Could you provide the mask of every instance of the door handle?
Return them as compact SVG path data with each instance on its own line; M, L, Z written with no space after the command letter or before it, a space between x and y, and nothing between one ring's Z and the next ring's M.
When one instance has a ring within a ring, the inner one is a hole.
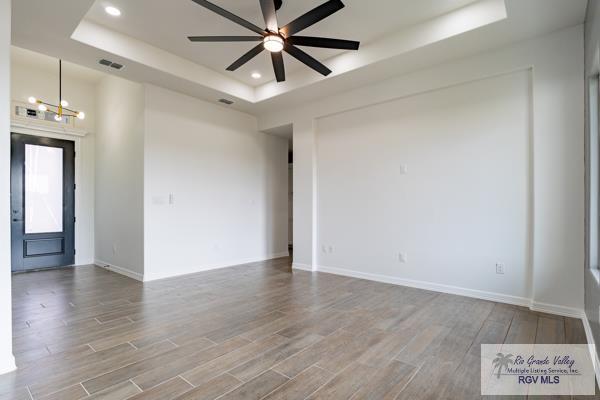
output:
M12 222L20 222L24 221L22 219L14 218L13 217Z

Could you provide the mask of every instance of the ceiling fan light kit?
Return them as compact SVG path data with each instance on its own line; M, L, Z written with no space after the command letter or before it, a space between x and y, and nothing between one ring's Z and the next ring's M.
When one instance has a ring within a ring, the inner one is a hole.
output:
M285 70L282 51L284 51L309 67L327 77L332 71L316 59L297 47L298 46L348 50L358 50L360 43L355 41L318 37L300 36L293 36L297 33L317 23L345 7L341 0L330 0L299 17L283 27L279 27L276 11L282 6L282 0L259 0L266 27L264 29L206 0L191 0L195 3L254 32L261 36L189 36L188 39L193 42L261 42L243 55L227 68L228 72L236 70L265 50L270 52L277 83L285 81Z
M281 36L274 34L270 34L266 36L265 35L263 42L265 49L271 52L280 52L283 50L284 46L284 40Z

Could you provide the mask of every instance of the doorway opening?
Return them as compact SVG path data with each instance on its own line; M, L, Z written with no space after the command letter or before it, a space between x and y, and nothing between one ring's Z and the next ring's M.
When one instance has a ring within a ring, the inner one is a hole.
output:
M293 250L293 152L291 148L290 149L288 155L288 249L291 257ZM291 147L291 142L289 146Z
M41 269L67 266L75 264L74 234L75 230L75 157L74 142L65 140L11 133L11 272L23 272Z

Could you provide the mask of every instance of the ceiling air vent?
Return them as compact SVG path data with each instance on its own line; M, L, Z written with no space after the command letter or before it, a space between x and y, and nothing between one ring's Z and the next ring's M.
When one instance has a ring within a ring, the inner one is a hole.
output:
M124 67L122 64L116 63L106 59L101 59L98 63L104 66L113 68L119 70L123 68Z
M234 104L233 103L233 101L226 99L219 99L218 101L221 103L228 105Z

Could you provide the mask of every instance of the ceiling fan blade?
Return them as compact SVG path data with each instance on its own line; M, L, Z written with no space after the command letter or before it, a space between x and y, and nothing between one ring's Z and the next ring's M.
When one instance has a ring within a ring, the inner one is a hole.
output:
M246 63L259 54L264 50L264 46L261 42L260 44L253 48L242 56L227 68L228 71L234 71Z
M283 56L281 52L272 52L271 55L274 70L277 82L281 82L285 81L285 69L284 65Z
M278 33L279 30L274 0L260 0L260 4L262 12L266 25L266 26L269 31Z
M188 39L193 42L243 42L262 41L264 38L261 36L201 36L189 36Z
M288 43L285 43L284 50L292 56L306 65L325 76L328 76L332 71L327 68L327 67L317 60L303 51L296 47Z
M354 50L358 50L361 42L354 41L337 39L316 37L298 36L292 36L287 39L288 43L294 45L314 47L336 49Z
M259 34L265 34L265 30L240 17L212 3L206 0L192 0L193 2L210 10L246 28Z
M324 19L343 8L344 8L344 4L339 0L330 0L325 3L317 7L303 15L281 28L281 32L287 37L289 37Z

